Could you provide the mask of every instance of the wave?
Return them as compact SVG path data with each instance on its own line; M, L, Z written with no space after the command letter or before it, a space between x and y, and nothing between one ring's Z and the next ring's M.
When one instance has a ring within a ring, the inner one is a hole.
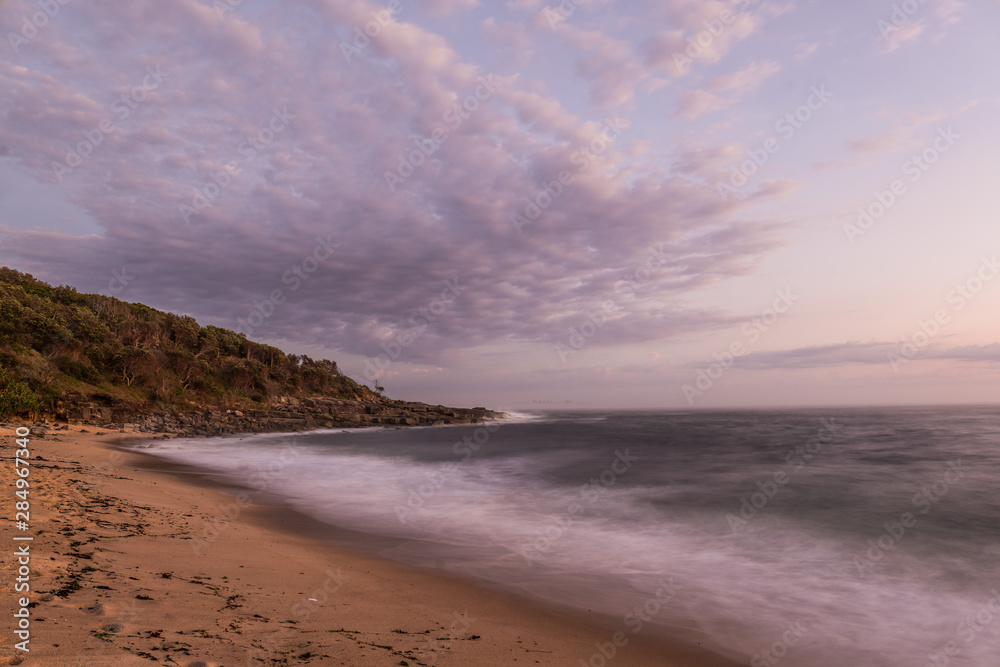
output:
M353 432L267 438L155 441L146 452L216 471L232 482L285 498L297 509L329 524L400 540L382 555L510 585L532 595L617 616L627 628L630 610L653 599L658 612L646 622L746 659L782 641L792 627L803 636L787 649L788 663L828 667L852 664L874 667L927 664L952 641L962 649L948 664L969 667L989 664L1000 651L1000 634L975 620L977 614L992 621L990 573L1000 554L996 531L983 531L985 517L995 516L995 506L983 504L996 468L980 435L959 445L945 432L937 440L921 434L921 456L899 458L893 473L886 473L881 449L869 460L859 457L878 429L868 424L860 441L845 444L842 463L829 451L829 459L804 472L741 530L734 530L727 516L740 511L740 493L753 491L759 476L751 454L770 472L775 457L800 440L797 433L765 450L750 449L735 435L730 446L705 450L704 430L686 460L663 442L678 438L679 425L660 429L648 448L639 450L640 433L648 433L648 416L639 427L625 419L579 423L572 429L532 415L495 431L490 450L462 460L425 435L403 430L360 439ZM936 480L938 466L927 463L963 452L979 466L966 481L904 535L898 533L896 499L909 506L913 480ZM611 467L616 444L642 454L634 468ZM852 483L858 478L878 488L878 495L854 495ZM767 438L793 428L782 423L768 425ZM448 436L448 441L476 432L473 425ZM669 602L657 594L670 587ZM804 498L810 511L795 508Z

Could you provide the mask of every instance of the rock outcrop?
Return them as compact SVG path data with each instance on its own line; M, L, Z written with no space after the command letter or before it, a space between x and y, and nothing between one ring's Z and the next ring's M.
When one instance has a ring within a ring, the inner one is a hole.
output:
M136 411L110 396L92 396L86 399L69 396L57 403L55 412L45 416L58 422L99 427L105 429L133 428L145 433L184 436L212 436L228 434L297 431L325 428L381 426L385 427L427 425L471 424L497 419L503 415L481 407L469 409L385 399L368 401L333 398L300 398L283 397L259 408L228 409L215 407L178 412L171 409Z

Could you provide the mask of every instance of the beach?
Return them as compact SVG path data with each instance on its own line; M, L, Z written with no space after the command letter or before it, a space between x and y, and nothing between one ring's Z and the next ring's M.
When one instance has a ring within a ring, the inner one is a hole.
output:
M8 531L34 540L8 543L20 548L30 543L29 594L3 586L6 640L0 664L73 665L125 665L172 664L188 667L287 664L346 665L657 665L669 667L722 667L736 664L700 649L641 634L625 633L616 619L527 600L478 583L365 555L317 538L308 519L287 508L251 500L235 488L214 487L179 467L157 466L149 457L123 450L147 435L74 426L30 439L30 521L27 531ZM14 649L19 597L31 596L29 652ZM12 425L2 430L8 463L2 467L4 488L13 507L15 433ZM10 554L3 562L7 582L14 582L19 564Z

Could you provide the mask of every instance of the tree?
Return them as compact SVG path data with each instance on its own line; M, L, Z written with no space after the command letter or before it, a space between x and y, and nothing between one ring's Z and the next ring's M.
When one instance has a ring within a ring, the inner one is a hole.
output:
M149 353L145 350L134 348L125 348L117 355L116 364L123 380L127 386L131 387L134 383L142 378L148 369Z

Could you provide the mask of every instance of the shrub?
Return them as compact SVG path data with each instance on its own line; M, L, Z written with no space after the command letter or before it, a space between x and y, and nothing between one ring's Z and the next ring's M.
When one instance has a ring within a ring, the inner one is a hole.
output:
M30 414L37 413L41 406L37 395L25 385L4 370L0 368L0 417Z

